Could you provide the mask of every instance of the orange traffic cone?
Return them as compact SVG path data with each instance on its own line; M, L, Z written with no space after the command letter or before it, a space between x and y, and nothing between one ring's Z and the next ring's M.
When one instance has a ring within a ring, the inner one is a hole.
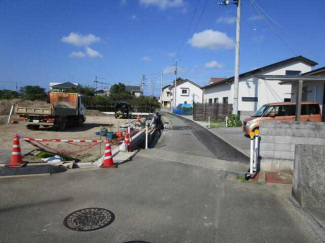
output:
M137 117L136 122L140 123L140 115L138 113Z
M112 157L111 147L109 139L106 139L105 142L106 142L104 156L104 160L102 165L101 168L115 168L118 166L114 164Z
M22 159L20 144L19 139L20 139L18 134L15 134L13 138L13 144L11 160L7 166L10 167L20 167L24 165L24 163Z
M130 150L130 137L128 131L129 130L126 130L124 144L125 142L125 147L127 152L131 151Z

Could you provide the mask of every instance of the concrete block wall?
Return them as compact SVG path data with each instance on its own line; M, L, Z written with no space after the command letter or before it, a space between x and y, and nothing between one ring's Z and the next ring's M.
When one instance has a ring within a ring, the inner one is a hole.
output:
M322 208L324 213L325 207L325 146L313 145L296 145L295 149L294 172L292 194L295 199L304 207L311 208Z
M293 171L293 162L295 155L295 145L299 144L316 145L325 145L325 123L321 122L301 122L279 121L260 121L260 131L261 141L260 145L261 165L261 170L268 171Z

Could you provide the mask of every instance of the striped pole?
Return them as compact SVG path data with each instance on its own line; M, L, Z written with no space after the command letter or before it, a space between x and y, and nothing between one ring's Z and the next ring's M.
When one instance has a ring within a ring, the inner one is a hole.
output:
M112 152L110 143L109 139L106 139L105 142L106 142L104 156L104 160L102 165L101 168L115 168L118 166L114 164L112 156Z
M19 139L20 139L18 134L15 134L13 138L13 144L11 160L7 166L12 167L20 166L24 163L22 159L20 144Z

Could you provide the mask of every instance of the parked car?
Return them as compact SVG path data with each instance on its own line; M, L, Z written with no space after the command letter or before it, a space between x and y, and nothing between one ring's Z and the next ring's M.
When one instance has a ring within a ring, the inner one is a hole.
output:
M278 121L295 121L296 103L292 102L283 102L279 103L272 103L263 105L253 116L246 118L243 122L242 126L244 133L248 134L253 131L259 128L260 121L273 121L271 120ZM319 104L316 102L302 102L301 111L301 121L306 121L321 122L322 118Z

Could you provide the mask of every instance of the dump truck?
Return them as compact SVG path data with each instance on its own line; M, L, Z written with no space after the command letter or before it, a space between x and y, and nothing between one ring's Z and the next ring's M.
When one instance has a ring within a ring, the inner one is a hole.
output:
M85 122L86 118L85 114L86 110L81 101L81 96L77 93L49 92L48 94L47 103L40 105L37 101L36 105L32 105L26 106L15 105L14 111L19 116L19 120L26 122L27 128L32 130L36 130L40 128L40 126L49 127L53 127L57 130L63 131L68 126L75 127L79 127Z

